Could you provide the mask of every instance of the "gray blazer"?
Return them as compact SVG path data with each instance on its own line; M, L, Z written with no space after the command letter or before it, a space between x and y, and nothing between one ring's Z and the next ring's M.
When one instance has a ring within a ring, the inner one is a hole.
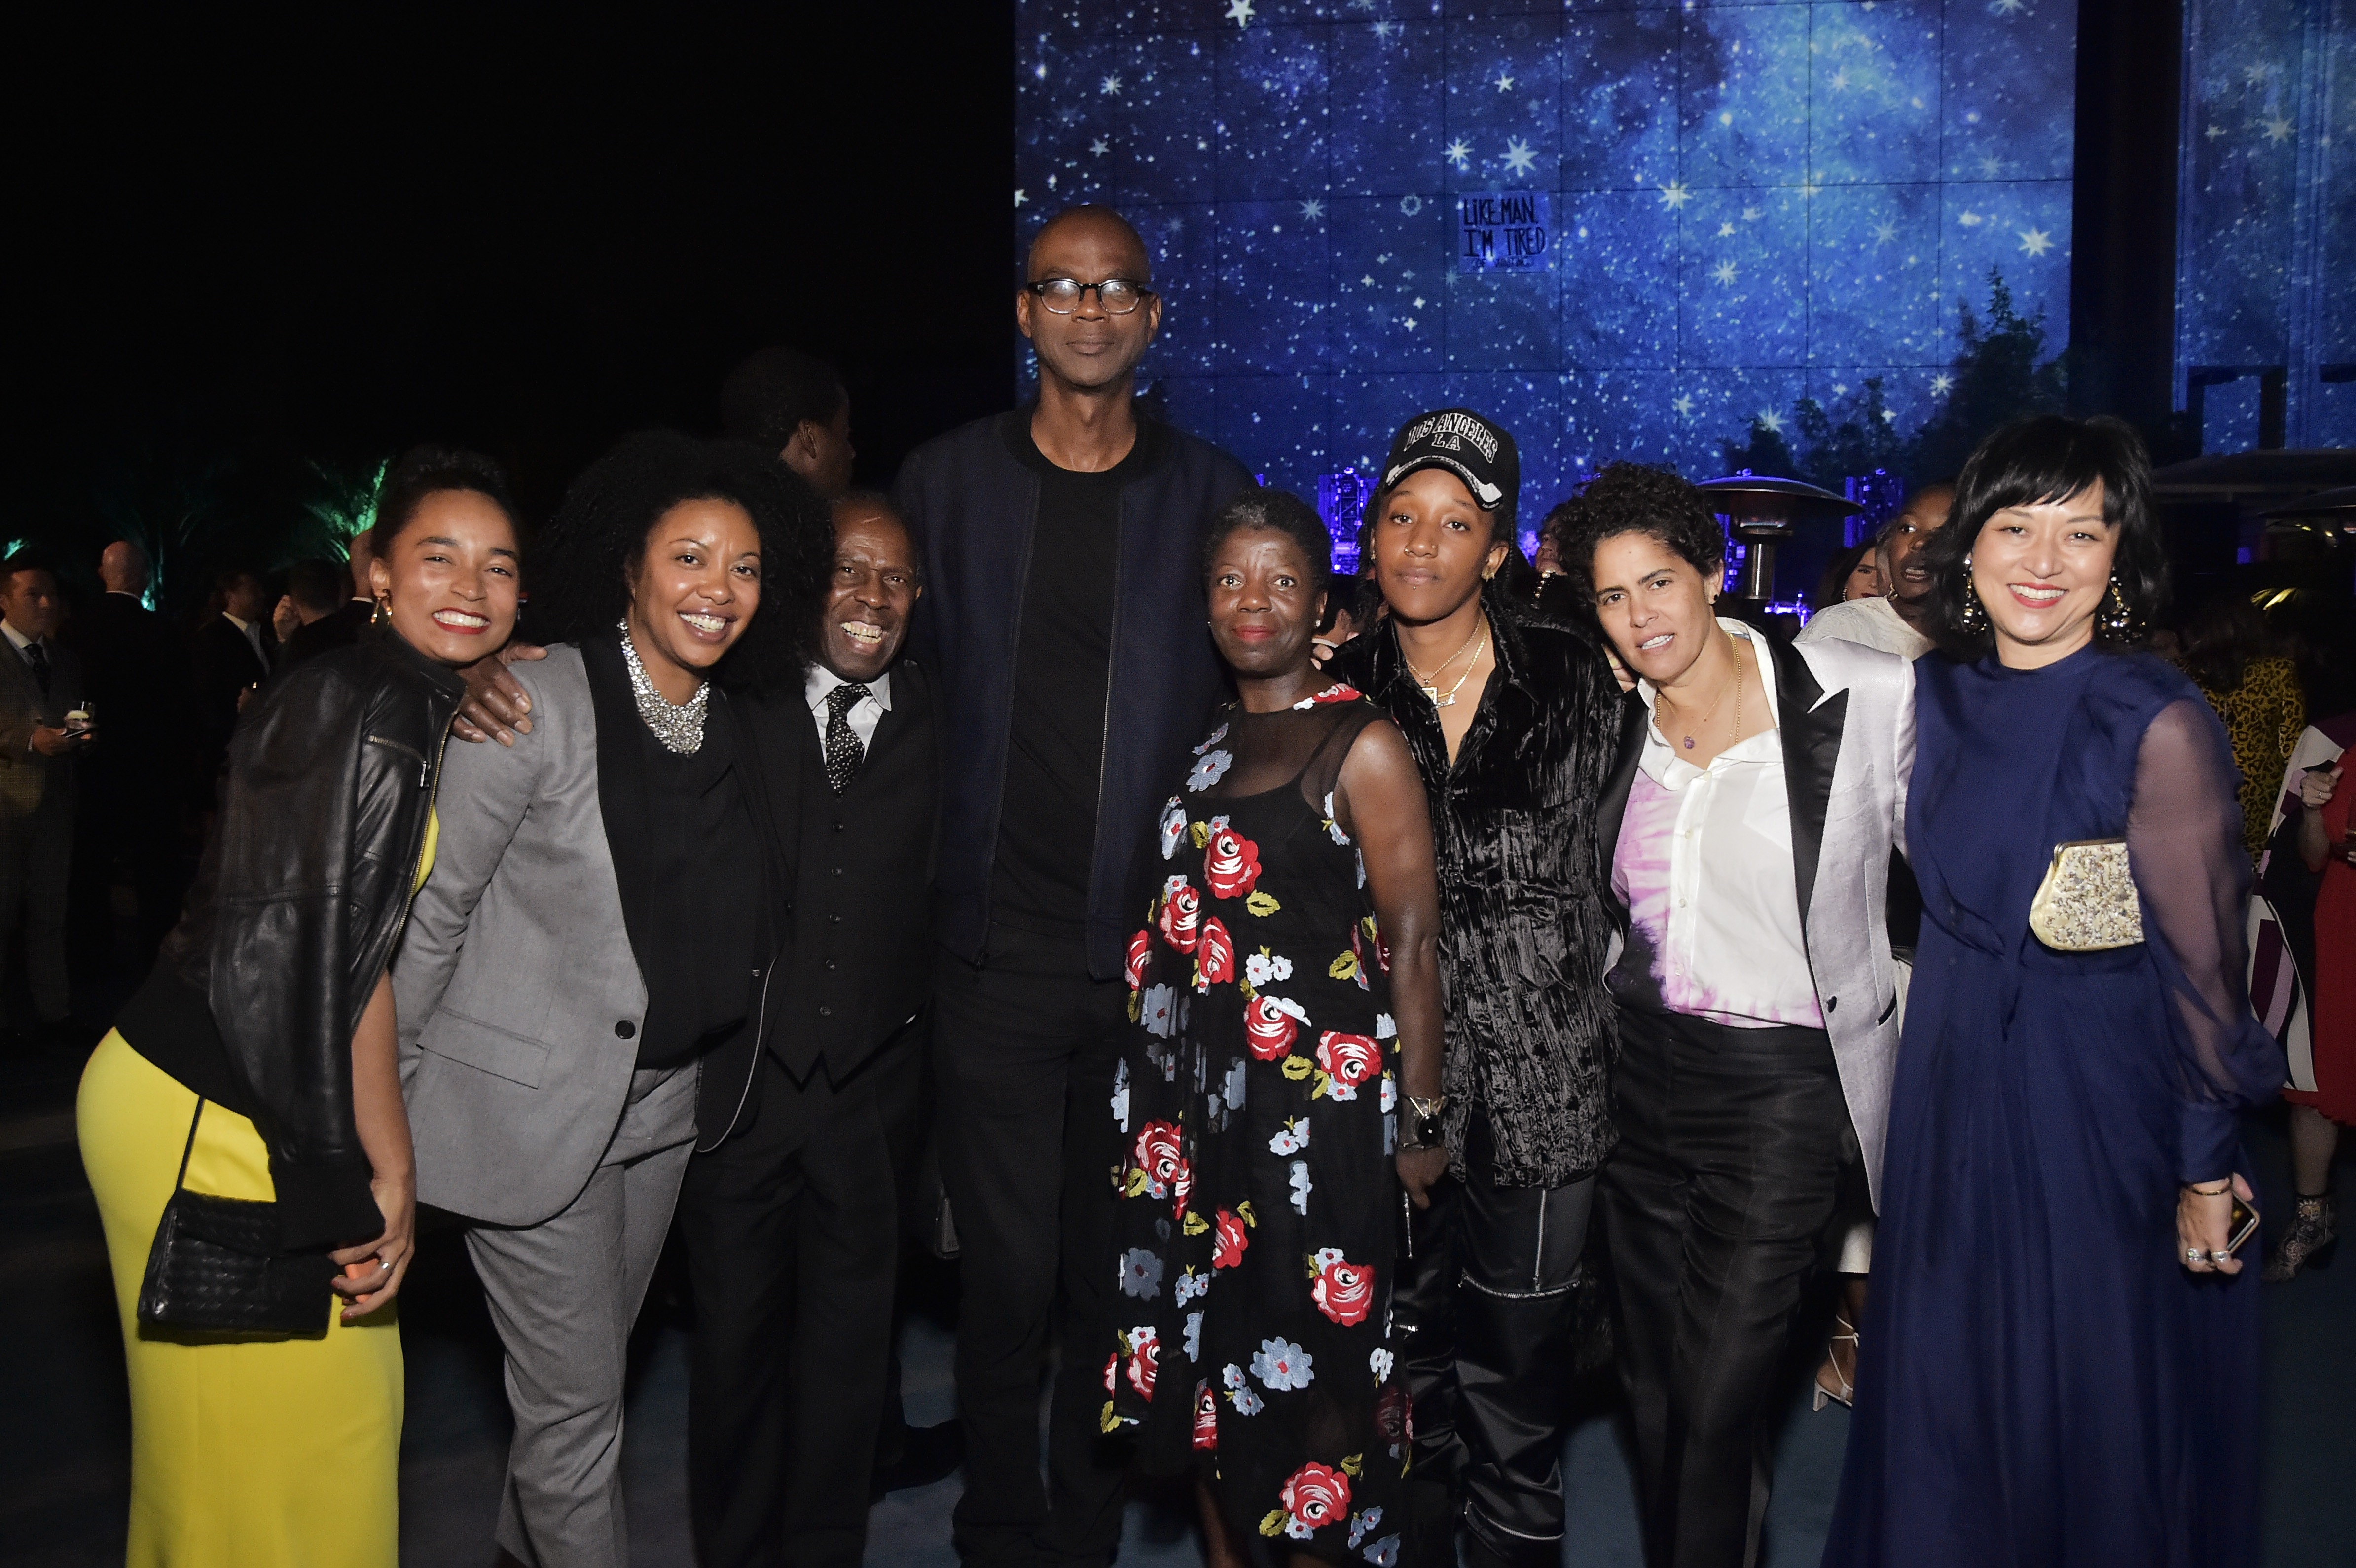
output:
M404 1094L413 1133L419 1200L488 1223L527 1226L558 1214L584 1189L617 1126L634 1072L648 995L629 940L600 803L594 711L580 650L562 645L512 671L530 696L533 728L510 748L489 743L448 745L436 804L440 830L432 874L414 901L393 971Z
M1913 668L1902 659L1860 644L1830 638L1803 646L1776 645L1772 655L1794 857L1794 876L1806 952L1850 1117L1877 1207L1900 1031L1896 967L1888 936L1886 907L1890 855L1903 847L1905 810L1915 745ZM1646 714L1640 700L1625 704L1620 762L1599 806L1599 851L1608 888L1610 863L1642 750ZM1609 905L1624 921L1625 910L1615 897Z
M78 654L51 639L46 644L50 659L50 687L45 697L28 664L14 645L0 638L0 817L29 817L38 812L70 813L73 802L74 760L70 755L50 759L30 747L33 729L61 726L64 714L80 705L83 696L83 671ZM88 744L105 744L102 737Z

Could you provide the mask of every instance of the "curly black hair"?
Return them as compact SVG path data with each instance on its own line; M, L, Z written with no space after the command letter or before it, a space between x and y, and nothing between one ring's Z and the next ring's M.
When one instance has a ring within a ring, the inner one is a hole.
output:
M1697 488L1673 472L1620 460L1606 467L1572 499L1550 511L1546 525L1556 545L1558 562L1573 583L1579 602L1592 606L1594 552L1604 541L1630 532L1646 534L1691 564L1706 579L1725 562L1725 531Z
M380 482L370 534L370 546L379 556L384 555L429 496L445 491L465 489L483 496L508 516L511 524L519 522L504 468L496 460L477 452L444 446L423 445L412 447L388 466Z
M1206 584L1221 547L1236 532L1248 529L1280 532L1290 538L1300 548L1309 568L1312 596L1329 593L1333 541L1321 517L1310 504L1292 493L1278 489L1254 488L1239 493L1217 512L1205 536L1199 566Z
M760 606L716 671L725 685L777 692L798 685L809 662L834 561L834 536L829 510L813 489L776 458L744 442L700 439L660 429L630 435L576 478L557 513L538 539L529 576L528 636L541 641L579 640L609 632L625 615L631 593L630 575L644 553L648 532L670 509L687 500L730 500L746 510L757 529L762 561Z
M2114 630L2109 613L2097 612L2095 641L2115 648L2139 647L2168 605L2170 580L2164 540L2151 504L2151 464L2141 438L2126 422L2107 415L2081 419L2049 414L2020 419L2001 426L1980 443L1958 477L1950 519L1922 548L1920 558L1932 577L1928 603L1933 638L1948 657L1970 662L1987 655L1994 642L1983 613L1976 628L1964 618L1972 602L1968 563L1980 533L1995 514L2009 508L2064 501L2101 483L2105 522L2116 526L2113 576L2128 611L2126 628Z

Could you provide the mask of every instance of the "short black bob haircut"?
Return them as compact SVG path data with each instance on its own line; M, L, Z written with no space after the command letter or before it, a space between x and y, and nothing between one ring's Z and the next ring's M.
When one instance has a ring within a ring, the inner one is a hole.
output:
M772 455L740 441L699 439L668 430L630 435L577 477L535 547L536 565L528 576L527 634L537 642L578 641L610 634L625 616L650 531L672 507L691 500L724 500L744 508L756 527L761 554L761 595L758 608L716 671L725 685L776 692L799 687L833 566L834 537L828 509L809 487Z
M1928 597L1933 636L1943 652L1962 661L1976 660L1992 650L1993 637L1982 615L1978 629L1966 627L1964 617L1972 595L1966 564L1982 531L1996 513L2013 507L2062 502L2102 484L2104 521L2115 527L2113 576L2127 611L2126 629L2113 630L2115 610L2107 592L2094 624L2095 642L2116 649L2140 646L2167 605L2169 589L2165 545L2151 504L2151 466L2143 442L2130 425L2110 415L2082 419L2041 414L2007 424L1981 441L1959 476L1949 522L1931 536L1920 556L1933 581Z
M1725 532L1697 488L1672 472L1624 460L1607 465L1576 497L1549 514L1547 526L1555 542L1558 563L1571 580L1579 602L1592 607L1596 588L1592 569L1596 549L1606 540L1631 532L1645 534L1687 563L1705 579L1719 570L1725 559Z
M734 439L748 442L772 455L784 451L804 420L827 425L841 412L848 394L841 374L830 365L804 351L784 345L755 350L730 374L721 392L721 412L724 432Z
M1317 511L1299 496L1279 489L1254 488L1243 491L1219 510L1205 534L1201 559L1201 572L1206 585L1221 549L1232 535L1244 531L1264 531L1284 534L1298 545L1308 567L1308 582L1313 597L1328 594L1331 581L1332 538Z
M496 460L478 453L451 446L423 445L410 448L388 467L380 483L370 533L370 548L379 558L385 556L401 532L412 521L424 500L433 494L460 489L482 495L516 523L517 517L504 468Z

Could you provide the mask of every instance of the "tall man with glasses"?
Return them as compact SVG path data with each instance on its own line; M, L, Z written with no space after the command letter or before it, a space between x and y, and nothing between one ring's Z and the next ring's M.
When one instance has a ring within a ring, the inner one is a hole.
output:
M1121 1457L1100 1438L1098 1421L1112 1284L1109 1099L1128 995L1123 982L1132 859L1220 687L1201 584L1200 546L1208 520L1252 478L1227 454L1135 412L1135 372L1162 318L1142 240L1109 209L1079 206L1051 219L1033 241L1014 312L1038 360L1038 400L939 437L911 455L894 489L899 510L924 539L927 586L916 633L942 686L947 772L937 874L939 950L935 1052L944 1176L961 1246L962 1297L955 1372L968 1459L954 1541L963 1562L987 1568L1103 1564L1119 1540ZM1038 1381L1056 1336L1064 1350L1050 1409L1046 1486L1036 1463Z

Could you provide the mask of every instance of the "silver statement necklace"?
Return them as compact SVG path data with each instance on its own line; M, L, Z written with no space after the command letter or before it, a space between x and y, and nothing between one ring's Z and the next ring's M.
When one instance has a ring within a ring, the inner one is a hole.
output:
M693 695L685 703L673 705L653 685L634 646L626 619L619 623L621 646L638 713L660 745L675 754L693 755L701 748L711 683L700 682Z

